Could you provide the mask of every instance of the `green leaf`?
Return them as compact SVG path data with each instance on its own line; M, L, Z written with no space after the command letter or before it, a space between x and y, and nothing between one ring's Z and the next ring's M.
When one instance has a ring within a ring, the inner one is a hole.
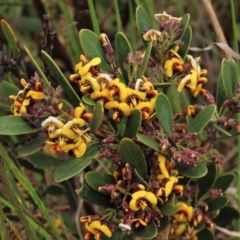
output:
M221 69L218 80L217 90L217 94L216 98L217 108L219 112L220 110L222 105L225 100L230 99L228 100L232 99L234 92L235 94L236 89L237 73L237 69L236 64L231 61L232 60L223 59L222 63L221 64Z
M144 54L143 62L142 62L141 66L137 75L137 79L142 77L143 76L145 71L147 67L148 61L151 53L152 47L152 43L150 42L148 42L146 50Z
M93 113L93 117L89 125L92 132L96 131L100 126L103 120L104 113L104 109L103 106L100 101L97 101L95 105L94 111Z
M234 208L229 206L224 206L226 207L221 208L219 213L215 219L214 220L214 221L217 225L223 227L232 224L232 221L236 219L239 219L240 215L238 210Z
M225 192L228 188L235 178L235 175L231 173L226 173L218 177L213 187L213 189L220 189L223 191L221 192Z
M155 109L157 118L167 136L171 136L172 135L173 121L173 115L171 105L169 100L165 94L161 93L159 93L156 99L155 104Z
M40 151L37 152L31 155L26 157L26 158L35 168L44 169L42 170L49 169L53 169L57 168L57 167L61 162L60 160L52 156Z
M79 33L80 42L82 49L86 55L89 59L90 60L96 57L100 57L101 58L101 62L98 66L104 70L110 73L112 72L112 70L105 58L105 53L102 45L100 41L99 42L99 37L93 32L90 30L86 29L82 29Z
M215 112L216 108L216 105L208 105L201 111L189 122L189 126L187 132L196 132L198 134L210 121Z
M31 133L39 130L41 128L39 127L35 127L31 126L28 122L21 117L17 116L3 116L1 117L0 118L0 135L21 135Z
M32 139L24 145L22 146L21 144L20 146L16 148L17 155L22 158L33 154L34 153L38 151L42 148L45 143L46 139L43 138L43 136L37 136L37 137Z
M146 135L139 133L137 135L137 139L147 146L159 152L160 150L160 144L156 142L151 138Z
M134 171L135 168L143 179L146 179L147 175L147 165L145 157L143 153L139 147L131 140L126 138L123 138L120 143L120 153L121 159L123 163L129 163Z
M43 59L49 68L52 75L56 80L60 86L64 89L64 93L66 93L66 94L72 102L72 104L78 106L81 101L81 100L70 84L69 82L61 71L60 69L55 62L51 57L51 56L46 53L44 50L41 51Z
M132 50L129 42L125 35L121 32L118 32L116 35L115 40L115 44L116 58L117 62L122 74L123 78L123 83L124 81L127 86L129 82L129 77L128 72L124 67L124 63L127 63L127 57L129 53L132 53ZM132 69L131 67L130 74Z
M124 137L130 138L134 138L137 134L140 128L142 120L142 116L141 111L137 109L133 109L131 112L131 113L127 120L126 129L124 135Z
M221 107L224 101L227 100L226 92L225 91L223 82L222 71L220 71L217 84L217 88L216 99L217 109L219 113L221 108Z
M93 190L98 191L98 188L107 184L116 184L116 180L114 179L113 175L107 174L100 174L99 172L91 171L87 173L86 172L85 177L86 182Z
M144 32L149 30L153 28L152 27L151 21L147 13L142 6L138 6L136 10L136 21L139 34L145 47L147 46L148 42L143 39L143 34Z
M49 186L48 186L46 190L45 189L44 194L47 194L57 196L64 194L65 190L64 192L64 187L62 185L58 184L53 184Z
M82 101L87 104L91 106L95 106L96 102L89 97L88 95L84 95L82 98Z
M211 189L215 182L217 175L218 171L217 167L215 163L210 163L207 167L208 171L206 175L203 177L197 180L197 182L199 186L199 192L197 198L198 196L198 199L202 198L205 194L207 194L210 189Z
M10 48L12 50L13 54L14 57L17 58L20 56L20 51L17 45L17 41L12 29L8 23L3 19L1 21L1 27L4 34L6 38Z
M212 231L207 228L204 228L204 229L198 232L197 234L198 240L215 240L214 236L212 232Z
M157 228L154 222L152 221L151 221L147 224L148 225L143 227L141 226L137 228L133 227L132 230L132 231L135 236L140 238L141 239L153 239L157 234Z
M9 96L12 95L17 95L19 90L17 86L15 86L17 85L4 80L1 84L0 90L0 94L1 98L2 96L7 98L8 100L9 98ZM5 102L4 104L6 104Z
M208 206L208 212L215 211L225 206L229 201L228 197L224 196L218 196L220 197L210 198L205 201Z
M237 68L236 64L232 62L232 60L223 59L222 64L222 70L221 68L223 81L224 88L227 98L228 99L232 99L233 95L233 94L236 90L236 85L238 76L237 72Z
M169 217L164 215L163 216L160 220L160 227L158 227L158 232L161 232L165 230L169 223Z
M188 53L189 48L191 43L192 37L192 30L190 26L188 26L186 30L182 36L180 40L184 42L184 45L180 47L179 52L178 50L178 54L183 58L181 59L185 59L185 58Z
M95 157L98 153L99 149L97 144L95 144L88 147L86 152L81 158L77 158L73 157L69 159L64 161L63 163L58 166L54 174L54 179L56 182L60 182L68 179L74 176L83 170L91 163L91 159Z
M180 174L186 177L193 178L198 178L202 177L206 175L208 170L205 164L197 162L195 167L191 166L188 166L184 164L176 164L176 167Z
M162 213L163 215L170 216L174 215L179 209L179 207L175 205L175 201L174 199L175 199L174 195L171 195L168 201L163 204L164 205L159 205L158 207Z
M180 24L181 22L181 28L183 29L183 33L181 34L184 34L189 24L190 18L190 14L189 13L185 14L182 18Z
M84 180L83 184L79 192L79 195L82 199L91 204L106 207L110 207L110 205L111 205L109 196L107 196L98 192L94 190L87 184L85 180Z

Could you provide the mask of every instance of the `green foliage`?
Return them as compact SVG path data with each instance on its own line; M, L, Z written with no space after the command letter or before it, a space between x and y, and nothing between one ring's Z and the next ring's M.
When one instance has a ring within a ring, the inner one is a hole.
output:
M126 125L126 129L123 137L130 138L130 139L136 136L139 131L141 125L142 119L141 111L137 109L134 109L131 113L129 117L128 118Z
M161 93L157 96L155 105L156 111L156 115L160 124L167 136L171 136L172 134L173 121L172 119L173 117L171 105L167 97L162 93Z
M193 167L188 167L187 165L183 164L177 164L177 170L184 176L190 178L200 178L206 175L208 170L205 164L199 162L195 164L197 165Z
M56 170L54 174L54 180L57 182L61 182L70 178L81 172L83 170L91 163L91 159L95 157L98 153L98 147L96 144L92 144L94 145L89 146L86 153L83 157L78 158L74 157L70 158L66 161L62 162L56 169Z
M125 35L121 32L118 32L115 37L116 55L116 59L119 67L121 71L122 77L122 81L128 84L129 80L129 71L131 75L132 68L126 69L125 70L124 64L126 64L126 62L128 54L132 53L132 50L129 42Z
M129 163L132 167L132 168L137 170L137 171L143 179L145 179L147 175L147 166L145 157L143 153L139 147L131 140L126 138L123 138L120 143L119 148L121 159L123 163Z
M93 117L90 123L90 127L92 132L96 131L100 126L103 120L104 114L104 110L101 102L99 101L98 101L95 106L94 108Z
M101 62L99 65L102 69L108 72L111 71L110 65L107 62L104 56L104 51L102 45L99 40L99 37L93 32L87 29L82 29L79 33L79 35L81 47L88 58L91 59L96 57L100 57L101 58Z
M18 135L27 134L38 131L41 128L32 126L21 117L15 116L2 116L4 117L0 117L0 135Z

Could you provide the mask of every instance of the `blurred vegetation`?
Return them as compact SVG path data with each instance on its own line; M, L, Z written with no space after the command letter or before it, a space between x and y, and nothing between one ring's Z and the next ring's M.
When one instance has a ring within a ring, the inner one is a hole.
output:
M24 66L23 71L29 77L34 74L35 68L23 47L26 46L40 66L44 66L40 52L44 41L43 22L43 14L49 14L56 34L53 44L52 56L55 61L67 78L74 70L75 63L79 62L79 57L81 52L78 35L79 30L84 28L93 29L87 0L0 0L0 19L5 19L11 26L18 40L19 47L21 52L21 59ZM117 26L115 9L113 0L100 0L94 2L95 7L101 32L106 33L114 47L114 41L115 35L119 27L128 38L132 46L136 46L137 50L142 48L140 37L138 34L135 20L135 10L137 5L142 5L152 18L156 28L158 23L154 20L153 14L165 11L172 16L181 17L186 13L190 13L190 25L194 31L191 47L204 48L217 40L212 24L202 1L192 0L185 0L181 1L177 0L118 0L121 22L121 26ZM211 51L191 52L192 56L201 56L201 67L208 69L208 78L207 89L214 94L216 93L216 86L222 59L225 55L221 49L214 47ZM229 0L211 0L223 32L230 47L234 48L234 37L232 25L231 6ZM225 157L223 164L223 171L236 173L238 168L237 163L237 158L238 148L236 143L236 139L225 141L218 141L217 148L222 150ZM74 179L63 184L65 189L69 191L67 199L63 196L58 204L62 206L66 203L71 203L71 215L66 216L70 218L68 227L72 232L77 233L76 227L73 223L73 214L77 209L78 205L70 186L74 186L75 189L79 187L78 179ZM50 189L41 187L41 182L35 182L37 191L44 196L49 208L55 204L57 194L61 195L62 185L56 185ZM44 176L45 181L53 183L52 177L54 165L54 157L53 160L53 168L47 170L43 167L36 172L34 168L34 180L40 179ZM238 46L240 49L240 1L234 0L237 26L237 38ZM6 40L0 29L0 51L7 53L8 57L11 57ZM25 174L29 174L31 180L33 166L28 163L19 161L19 166L24 166ZM238 206L234 197L236 182L229 192L233 196L231 199L233 206ZM6 80L10 82L14 82L18 85L17 79L11 73L6 76ZM86 212L89 210L88 204L85 204ZM218 239L225 239L220 234ZM2 136L1 141L7 141ZM180 104L186 104L183 100ZM58 214L54 219L58 219Z

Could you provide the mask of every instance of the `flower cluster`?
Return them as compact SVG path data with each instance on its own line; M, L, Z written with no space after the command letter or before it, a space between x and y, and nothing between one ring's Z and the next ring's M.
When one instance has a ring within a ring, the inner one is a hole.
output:
M42 127L48 129L48 135L49 139L45 142L50 145L50 151L53 152L60 151L67 152L72 151L77 158L83 156L87 148L87 143L92 142L91 136L87 132L91 129L88 127L89 123L88 121L92 118L91 114L85 112L85 106L81 105L76 107L69 121L64 122L55 117L51 116L42 122Z

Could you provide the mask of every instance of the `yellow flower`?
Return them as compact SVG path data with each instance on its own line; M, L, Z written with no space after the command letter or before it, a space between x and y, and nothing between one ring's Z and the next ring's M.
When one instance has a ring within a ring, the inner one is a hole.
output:
M61 150L65 152L69 152L71 149L77 158L78 158L82 157L85 153L87 148L86 144L82 138L80 138L74 143L66 144L63 146L61 146Z
M130 209L134 211L137 211L141 209L141 210L145 210L148 206L155 206L157 203L157 198L154 193L153 193L149 191L141 190L132 194L132 198L129 204Z
M164 65L165 73L168 77L172 77L174 72L182 72L183 70L183 65L184 61L181 58L175 57L172 58L166 61Z
M114 101L111 101L107 102L104 106L107 110L113 109L114 111L112 118L118 122L119 122L121 117L124 116L129 116L131 112L131 110L128 104L124 102L118 103L120 102Z
M100 91L100 86L96 79L92 77L91 78L85 79L84 78L81 82L81 86L80 91L84 93L90 93L94 91Z
M55 131L56 129L61 128L64 126L64 123L59 120L58 118L51 116L50 116L42 122L41 126L48 129L48 132L49 134Z
M100 73L96 78L96 79L100 86L101 91L102 90L109 87L112 81L112 79L109 75L104 73Z
M190 85L194 92L195 88L196 90L197 84L197 78L198 74L196 70L195 69L191 69L189 74L186 75L180 82L178 86L177 91L180 92L182 91L186 84Z
M112 100L114 99L110 97L109 90L106 88L101 91L95 91L90 94L90 98L94 100L100 100L102 103L103 104L108 100Z
M45 98L45 94L44 93L39 91L29 90L26 96L28 99L30 97L35 100L41 100Z
M78 138L78 135L71 130L67 128L60 128L62 129L58 129L50 134L49 133L49 137L52 139L57 138L63 138L70 139L74 140Z
M144 101L146 97L146 92L143 92L129 88L126 88L126 91L127 95L124 101L124 102L128 103L128 104L130 107L132 109L137 106L137 105L140 101Z
M118 78L117 78L113 80L108 88L110 96L110 98L115 98L113 97L118 96L120 100L120 101L124 101L124 100L127 96L126 88L125 84L121 83L123 82L120 82Z
M153 43L157 43L158 41L158 39L162 39L162 33L159 31L151 29L152 30L148 30L143 36L143 39L146 41L151 41Z
M93 235L95 236L95 240L100 240L101 235L103 235L103 234L108 237L110 237L112 236L112 232L111 231L108 227L107 225L101 224L101 222L97 220L94 221L90 223L91 224L87 223L85 225L86 230L89 232L86 236L85 234L85 239L91 239L87 237L89 237L89 233L91 233L90 236Z
M80 57L81 60L85 59L83 60L85 61L81 61L77 64L76 64L75 68L78 73L81 77L82 82L84 80L90 80L92 77L92 75L90 71L89 71L92 66L95 66L101 63L101 59L98 57L94 58L90 61L87 63L86 64L86 60L84 56L82 54Z
M154 109L154 103L151 101L147 101L149 102L142 102L138 103L136 107L135 108L135 109L139 109L142 113L142 118L143 120L148 119L151 114L153 113Z

